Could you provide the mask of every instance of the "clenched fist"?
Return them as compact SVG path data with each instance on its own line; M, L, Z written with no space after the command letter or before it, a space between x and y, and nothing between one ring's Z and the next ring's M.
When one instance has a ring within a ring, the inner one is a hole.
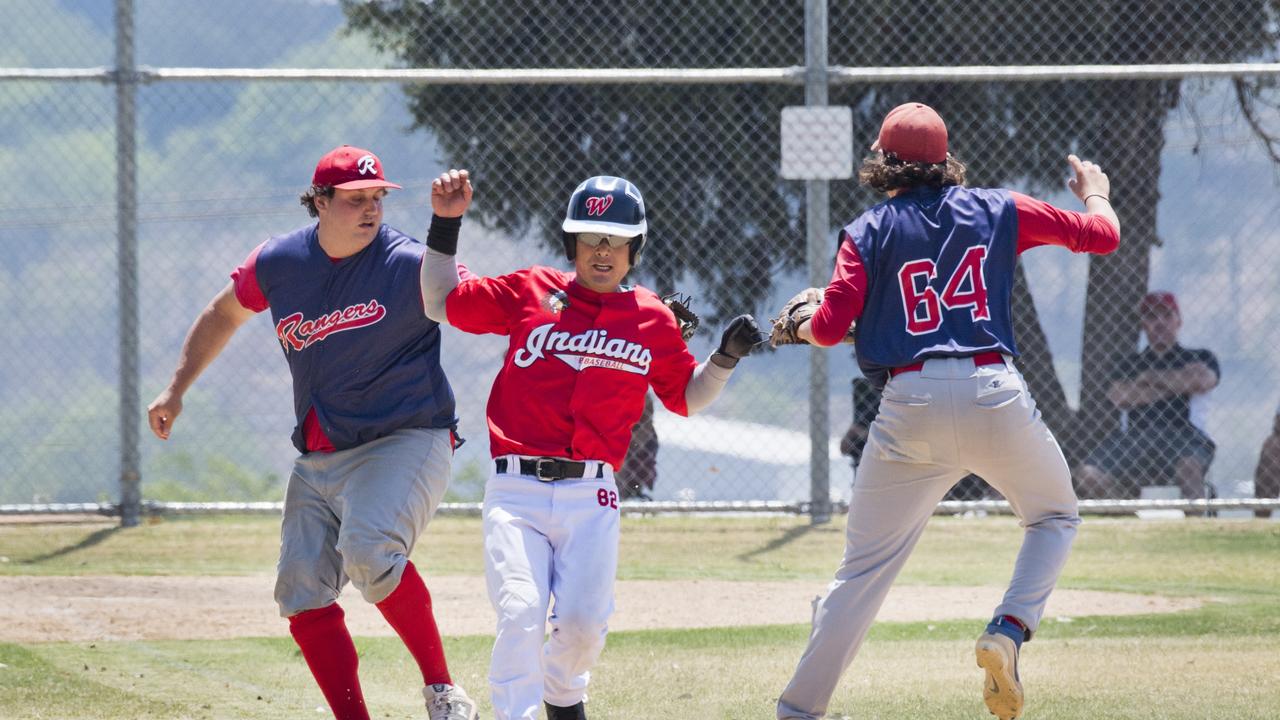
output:
M472 200L473 192L468 170L451 169L432 181L431 198L433 213L441 218L450 218L461 217L468 208Z

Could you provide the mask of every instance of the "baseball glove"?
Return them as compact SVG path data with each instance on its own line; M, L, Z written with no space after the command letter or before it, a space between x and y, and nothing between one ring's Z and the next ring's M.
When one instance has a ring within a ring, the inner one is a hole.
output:
M814 316L822 302L825 291L821 288L810 287L802 291L786 302L780 312L772 321L772 328L769 338L769 345L774 348L782 345L799 344L808 344L808 342L798 337L797 330L800 325ZM853 343L853 327L851 327L841 342Z
M672 312L675 317L683 339L687 342L692 338L700 323L700 318L689 307L692 301L691 296L675 292L661 297L663 302Z

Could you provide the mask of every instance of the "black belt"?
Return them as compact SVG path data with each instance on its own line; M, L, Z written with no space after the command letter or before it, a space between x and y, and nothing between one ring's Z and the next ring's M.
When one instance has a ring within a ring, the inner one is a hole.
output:
M519 463L519 474L534 477L545 482L549 482L566 478L582 478L586 476L588 462L563 460L552 458L520 458ZM508 459L499 457L495 462L496 472L502 474L506 473L508 468ZM596 470L593 478L600 479L604 478L603 463L596 463Z

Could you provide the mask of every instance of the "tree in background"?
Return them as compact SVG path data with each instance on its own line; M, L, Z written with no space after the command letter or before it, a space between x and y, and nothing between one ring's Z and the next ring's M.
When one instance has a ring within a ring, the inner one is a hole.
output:
M765 85L641 85L406 86L405 90L417 128L435 135L446 156L471 168L484 193L474 212L490 226L557 245L561 208L576 182L601 171L629 177L643 189L651 209L652 242L640 269L662 291L670 290L686 267L695 274L715 314L758 305L778 273L804 265L803 186L779 179L777 129L781 107L804 103L801 87ZM955 154L970 164L972 185L1010 185L1033 193L1060 189L1068 150L1096 159L1112 178L1115 205L1125 225L1123 247L1112 256L1091 259L1085 313L1080 409L1070 409L1021 271L1015 295L1022 368L1070 459L1088 451L1115 420L1104 396L1109 357L1138 344L1135 308L1146 288L1151 248L1160 243L1156 220L1165 119L1182 99L1182 82L1176 79L1079 82L833 85L830 102L854 108L854 138L872 139L886 110L908 99L930 103L949 121ZM803 64L803 4L745 0L692 3L528 3L477 1L343 0L350 28L413 68L530 68L777 67ZM1194 0L1082 0L1078 2L901 2L836 0L829 3L831 64L857 66L1148 64L1258 60L1276 54L1278 0L1205 3ZM832 221L842 223L878 199L848 183L833 184ZM1274 158L1280 159L1252 109L1265 83L1242 80L1235 85L1241 106Z

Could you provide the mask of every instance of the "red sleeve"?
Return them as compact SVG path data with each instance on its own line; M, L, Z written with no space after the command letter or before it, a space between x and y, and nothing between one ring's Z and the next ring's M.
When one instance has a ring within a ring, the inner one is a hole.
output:
M1077 253L1109 254L1118 247L1120 239L1118 229L1101 216L1060 209L1043 201L1011 191L1016 208L1018 221L1017 252L1044 245L1058 245Z
M459 266L460 283L446 298L446 315L451 326L463 331L477 334L490 333L505 335L509 334L509 320L516 312L520 290L528 284L529 269L493 278L476 276L467 271L468 278L463 279L463 267Z
M654 328L654 333L662 339L660 348L655 354L654 362L650 370L650 383L659 399L668 410L681 416L688 416L686 393L687 386L698 363L682 338L673 314L664 306L659 314L661 318L658 326Z
M236 298L243 307L255 312L262 312L269 307L268 303L256 277L256 261L261 250L265 244L265 241L251 251L242 264L231 273Z
M842 230L840 237L840 245L832 278L825 291L823 303L811 320L810 328L818 345L831 346L840 342L848 330L861 314L864 305L867 288L867 278L864 264L856 245L848 234Z

